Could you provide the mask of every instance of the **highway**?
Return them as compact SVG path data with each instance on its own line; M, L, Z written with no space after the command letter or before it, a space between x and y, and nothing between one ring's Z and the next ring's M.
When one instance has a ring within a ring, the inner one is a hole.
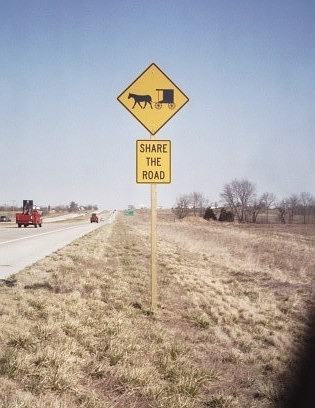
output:
M17 228L15 224L5 225L1 225L0 230L0 279L4 279L28 266L40 259L61 248L67 245L76 239L104 225L113 221L115 215L108 213L102 214L104 221L97 223L90 223L89 220L75 222L73 219L69 222L60 222L45 224L44 222L42 228L35 228L31 226L27 228Z
M64 221L77 218L81 218L84 217L84 214L80 213L73 213L71 214L65 214L60 216L52 217L43 217L43 221L46 223L50 223L60 221ZM97 214L99 214L103 213L103 210L99 210L95 211L92 211L88 213L88 217L89 216L94 212Z

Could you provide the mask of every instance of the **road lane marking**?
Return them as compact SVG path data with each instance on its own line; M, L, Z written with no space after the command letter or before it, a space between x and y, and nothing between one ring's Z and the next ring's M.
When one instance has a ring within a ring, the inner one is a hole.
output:
M0 245L2 245L19 241L31 238L35 238L37 237L46 235L71 229L78 228L79 228L85 225L90 225L88 224L80 224L82 225L73 226L55 230L47 232L34 235L27 236L6 241L2 242L0 242ZM99 227L101 226L100 224Z

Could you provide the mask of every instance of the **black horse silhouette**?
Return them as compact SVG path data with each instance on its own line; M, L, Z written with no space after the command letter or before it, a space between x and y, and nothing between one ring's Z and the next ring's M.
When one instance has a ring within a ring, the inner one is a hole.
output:
M152 110L153 108L151 103L152 101L152 99L150 95L139 95L131 93L129 93L128 98L128 99L132 98L134 99L134 103L132 107L132 109L134 108L137 103L141 108L143 108L143 110L146 106L148 102ZM143 102L145 103L143 107L141 104L141 102Z

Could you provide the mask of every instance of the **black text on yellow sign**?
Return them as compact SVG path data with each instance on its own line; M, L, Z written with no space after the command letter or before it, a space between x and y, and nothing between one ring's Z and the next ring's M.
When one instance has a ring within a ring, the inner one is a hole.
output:
M144 184L164 184L171 183L171 140L136 140L136 182Z

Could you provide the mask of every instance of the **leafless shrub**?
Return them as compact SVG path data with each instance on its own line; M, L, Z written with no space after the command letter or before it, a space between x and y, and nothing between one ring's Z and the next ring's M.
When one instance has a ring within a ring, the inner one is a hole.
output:
M173 211L178 218L181 219L192 213L194 216L198 215L203 216L208 201L207 200L202 193L194 192L189 194L184 194L178 197Z
M183 219L185 217L189 214L189 210L190 200L189 196L186 194L179 196L176 202L176 204L174 210L173 210L175 214L179 219Z

